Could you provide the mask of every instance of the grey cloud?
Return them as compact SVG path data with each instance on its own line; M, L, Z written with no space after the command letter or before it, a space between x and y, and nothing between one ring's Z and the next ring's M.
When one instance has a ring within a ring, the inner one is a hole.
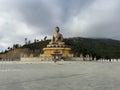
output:
M15 42L22 42L24 38L25 37L29 37L27 38L32 39L36 37L41 38L45 35L46 35L50 36L53 32L56 25L60 26L61 30L61 31L65 37L69 37L70 36L72 37L77 36L94 37L109 38L116 39L120 40L120 32L119 34L120 26L120 15L119 17L120 11L120 5L119 7L120 1L118 0L69 0L4 0L0 0L0 39L4 43L9 43L12 39L13 44ZM9 38L8 41L5 41L5 38ZM3 19L2 21L1 19L2 17ZM4 48L1 46L0 44L1 48Z
M24 20L26 21L23 21L30 25L34 27L37 27L38 29L42 27L43 28L42 32L45 33L51 34L51 30L57 25L63 26L64 28L64 24L68 21L69 18L73 17L81 11L83 7L84 7L93 2L94 0L66 0L51 0L53 1L52 4L48 4L51 2L49 0L45 0L47 2L45 3L41 2L44 1L44 0L38 1L40 0L32 1L26 1L28 0L17 3L17 6L19 11L22 15Z

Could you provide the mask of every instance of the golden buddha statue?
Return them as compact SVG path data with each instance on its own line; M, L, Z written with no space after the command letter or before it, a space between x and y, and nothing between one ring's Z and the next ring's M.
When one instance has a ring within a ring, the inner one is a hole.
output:
M53 35L51 39L51 43L56 43L64 41L63 40L63 35L58 32L60 31L59 27L56 27L55 29L55 33Z
M68 48L63 41L63 35L60 33L58 32L60 31L59 27L56 27L55 30L54 34L52 36L51 40L45 49L44 47L43 50L43 54L40 54L40 57L43 58L48 58L50 61L50 57L52 61L53 55L57 54L55 55L59 55L58 54L63 56L60 56L65 58L69 57L73 57L73 54L70 53L71 49L72 48Z
M55 33L52 35L51 42L46 46L49 47L65 47L65 43L63 41L63 35L58 32L60 31L59 27L56 27L55 29Z

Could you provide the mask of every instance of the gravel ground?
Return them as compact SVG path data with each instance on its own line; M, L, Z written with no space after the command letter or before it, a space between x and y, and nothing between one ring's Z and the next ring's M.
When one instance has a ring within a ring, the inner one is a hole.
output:
M0 63L0 90L120 90L120 62L79 62L75 61L73 62L61 62L55 63L51 62L35 63L18 63L14 62L14 63L9 62L5 63Z

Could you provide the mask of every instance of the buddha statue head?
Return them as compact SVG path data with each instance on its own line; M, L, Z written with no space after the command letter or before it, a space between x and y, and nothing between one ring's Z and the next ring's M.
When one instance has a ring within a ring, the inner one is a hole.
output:
M55 29L56 33L59 33L60 30L59 27L56 27Z

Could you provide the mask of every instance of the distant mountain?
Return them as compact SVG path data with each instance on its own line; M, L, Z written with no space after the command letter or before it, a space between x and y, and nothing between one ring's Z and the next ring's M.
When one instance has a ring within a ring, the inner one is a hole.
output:
M108 39L102 39L104 38L100 39L91 38L75 37L71 37L73 38L68 38L64 39L64 41L68 47L70 47L72 49L72 53L73 53L75 57L79 57L81 53L82 54L85 56L88 54L94 58L95 57L99 59L100 58L107 58L105 59L109 58L107 59L112 58L120 58L120 41L116 40ZM42 50L50 41L50 40L46 40L44 41L40 41L32 43L26 44L18 48L28 48L30 51L30 53L34 53L35 55L33 56L37 56L41 55L39 54L44 52ZM11 51L11 50L7 51L4 53L7 53Z
M76 57L80 56L81 53L84 55L88 54L94 57L101 58L120 58L120 41L116 40L109 39L105 39L101 38L103 39L88 38L76 37L71 37L73 38L68 38L64 39L64 41L68 47L71 47L72 51L74 54L74 56L78 56ZM42 48L46 47L46 46L49 42L51 40L45 40L47 41L42 41L34 43L27 45L25 45L21 48L29 48L29 49L34 51L39 49L40 51L41 52L42 52Z

